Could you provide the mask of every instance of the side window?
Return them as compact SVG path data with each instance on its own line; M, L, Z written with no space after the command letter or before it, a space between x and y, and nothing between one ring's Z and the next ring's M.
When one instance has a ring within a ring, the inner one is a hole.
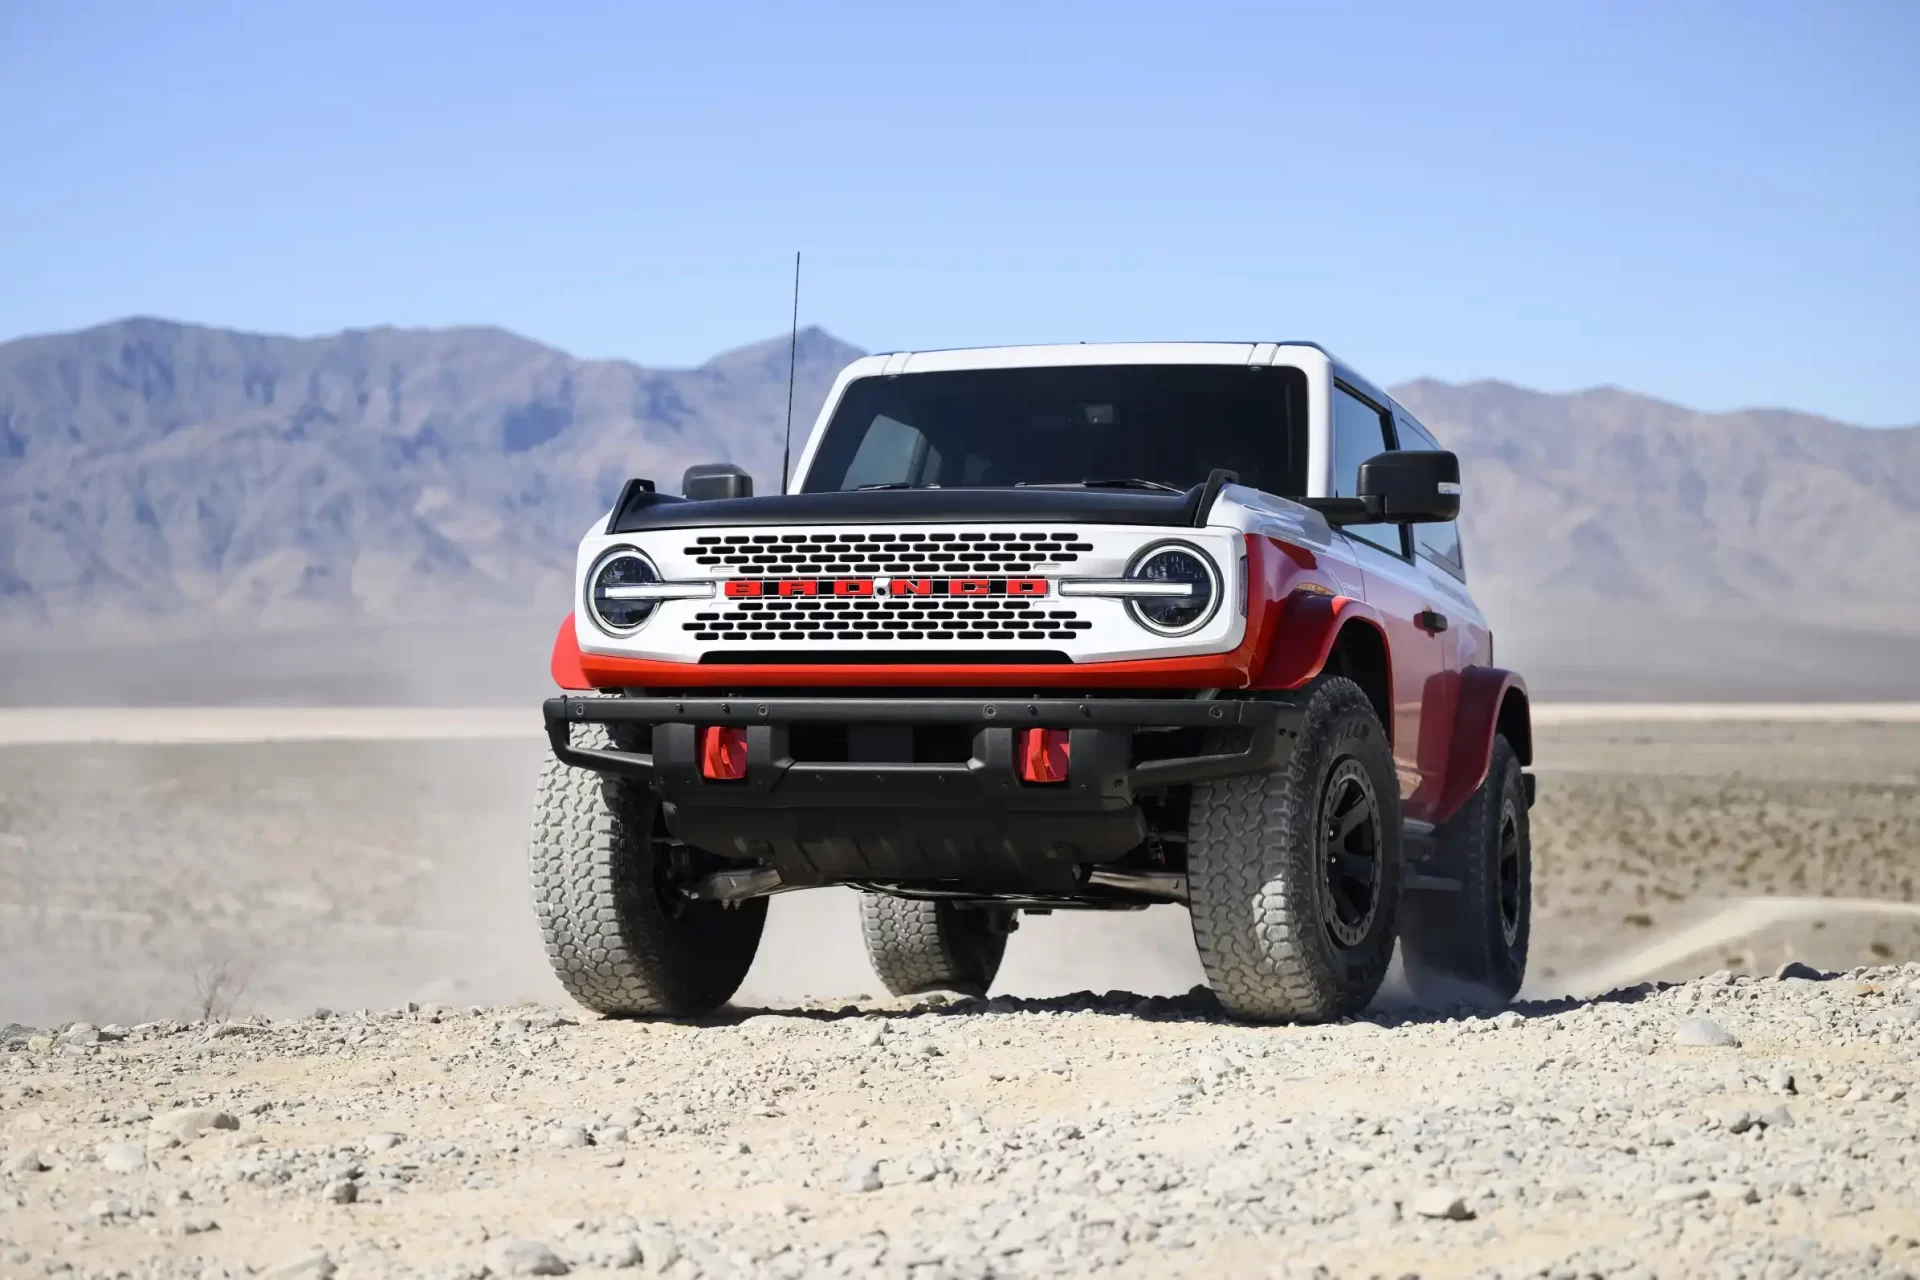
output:
M1356 497L1358 468L1362 462L1393 447L1384 414L1374 405L1336 385L1333 394L1333 456L1330 497ZM1347 525L1344 531L1396 555L1406 555L1401 528L1390 524Z
M1465 573L1457 521L1440 523L1425 523L1412 526L1413 539L1418 554L1434 563L1451 575L1464 581ZM1442 447L1424 427L1410 419L1403 418L1398 421L1398 429L1404 448L1439 451Z

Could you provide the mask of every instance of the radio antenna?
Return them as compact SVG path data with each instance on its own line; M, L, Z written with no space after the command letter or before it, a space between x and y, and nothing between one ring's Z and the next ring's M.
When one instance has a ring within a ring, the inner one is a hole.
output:
M789 380L784 437L781 493L786 494L788 486L791 458L791 435L797 355L797 326L801 256L796 250L794 273L792 319L790 331L790 349Z

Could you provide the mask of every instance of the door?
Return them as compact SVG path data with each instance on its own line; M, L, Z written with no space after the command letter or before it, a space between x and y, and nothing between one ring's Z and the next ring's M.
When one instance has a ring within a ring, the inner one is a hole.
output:
M1448 623L1442 646L1448 673L1452 678L1469 666L1493 664L1491 636L1486 619L1469 594L1458 520L1414 525L1411 532L1416 558L1424 572L1435 607ZM1402 414L1395 414L1395 425L1399 448L1437 450L1443 446L1415 420ZM1464 500L1473 500L1470 492Z
M1451 724L1443 636L1429 576L1413 555L1412 539L1403 525L1347 525L1342 531L1362 572L1367 602L1379 612L1387 631L1391 670L1392 723L1389 727L1405 817L1428 821L1443 783ZM1358 467L1368 458L1396 447L1390 412L1340 383L1333 390L1333 455L1328 496L1356 497Z

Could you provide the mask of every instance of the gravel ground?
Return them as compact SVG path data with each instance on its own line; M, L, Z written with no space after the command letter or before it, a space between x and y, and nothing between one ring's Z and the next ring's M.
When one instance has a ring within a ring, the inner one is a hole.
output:
M1648 967L1689 982L1447 1019L1385 994L1368 1020L1326 1028L1250 1028L1219 1021L1203 992L1182 911L1029 919L1011 944L995 1000L922 1005L806 993L872 991L847 897L834 891L780 897L741 1010L712 1023L611 1023L551 1003L558 995L533 935L524 887L525 810L538 744L305 742L267 745L7 747L0 761L0 1276L502 1276L619 1270L672 1276L874 1274L914 1277L1063 1274L1890 1276L1920 1272L1919 926L1898 917L1797 917ZM1534 990L1554 992L1749 895L1915 902L1920 843L1920 725L1672 724L1547 727L1540 742ZM1032 998L1089 986L1139 993Z
M1492 1017L1384 1014L1336 1026L1251 1028L1213 1018L1207 997L1106 996L751 1011L712 1023L618 1023L549 1008L406 1008L301 1019L0 1031L0 1274L27 1276L515 1276L622 1270L671 1276L1198 1274L1308 1276L1901 1276L1920 1272L1920 964L1774 979L1718 974L1677 986L1632 988L1598 1000L1528 1004Z

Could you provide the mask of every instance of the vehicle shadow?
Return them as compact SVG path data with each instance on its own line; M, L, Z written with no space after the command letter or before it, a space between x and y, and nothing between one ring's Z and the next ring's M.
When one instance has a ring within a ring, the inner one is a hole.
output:
M1143 996L1125 991L1081 992L1049 997L933 997L909 1006L864 1003L835 1006L732 1006L707 1017L658 1020L683 1025L710 1027L738 1026L759 1018L831 1023L863 1020L888 1022L927 1018L976 1018L988 1015L1035 1015L1086 1014L1150 1022L1202 1023L1250 1031L1279 1030L1299 1031L1364 1023L1385 1030L1458 1021L1480 1021L1510 1015L1526 1020L1556 1016L1591 1005L1636 1003L1680 983L1643 982L1595 996L1521 1000L1505 1005L1465 999L1443 1008L1422 1006L1403 995L1387 996L1357 1016L1326 1024L1244 1022L1227 1015L1212 992L1200 986L1178 996ZM1840 976L1802 967L1802 971L1788 976L1823 981Z

